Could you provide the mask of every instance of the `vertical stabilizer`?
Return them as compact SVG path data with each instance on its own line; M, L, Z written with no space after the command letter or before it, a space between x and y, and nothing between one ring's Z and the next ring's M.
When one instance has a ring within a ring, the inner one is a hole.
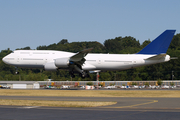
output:
M167 30L165 31L154 40L139 52L136 54L162 54L166 53L169 46L174 35L176 30Z

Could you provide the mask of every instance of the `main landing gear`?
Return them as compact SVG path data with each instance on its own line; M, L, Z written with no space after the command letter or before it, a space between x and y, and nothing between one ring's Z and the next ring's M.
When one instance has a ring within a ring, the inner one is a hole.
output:
M90 75L87 73L89 72L81 71L83 72L79 73L79 76L82 78L88 77L89 79ZM73 79L75 77L74 72L72 69L69 73Z
M70 76L73 78L75 77L74 72L75 71L69 71Z

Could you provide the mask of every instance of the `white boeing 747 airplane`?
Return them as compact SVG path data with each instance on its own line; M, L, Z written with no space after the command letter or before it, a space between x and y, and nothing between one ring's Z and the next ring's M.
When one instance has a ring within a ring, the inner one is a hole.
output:
M16 50L3 58L2 60L7 64L17 67L32 68L37 68L52 71L59 69L68 69L71 76L75 77L74 73L76 72L80 73L80 76L84 78L89 76L89 71L97 71L118 70L123 70L141 66L154 64L159 63L166 62L170 60L170 56L166 54L166 52L168 48L175 33L175 30L166 30L159 36L143 49L139 52L135 54L99 54L89 53L92 49L93 48L87 49L86 49L77 53L66 52L62 51L46 50Z

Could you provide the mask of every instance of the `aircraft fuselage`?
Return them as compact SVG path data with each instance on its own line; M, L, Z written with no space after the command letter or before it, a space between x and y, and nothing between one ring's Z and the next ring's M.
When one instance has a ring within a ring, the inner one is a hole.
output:
M168 55L160 59L154 60L145 60L151 57L155 56L156 55L151 55L131 54L95 54L89 53L85 58L86 60L82 66L82 69L85 70L89 71L92 70L102 70L100 71L109 70L123 70L136 67L164 62L168 61L170 60L170 56ZM18 67L31 68L37 68L44 69L44 67L47 63L54 62L56 59L61 58L68 58L77 53L65 52L61 51L45 50L17 50L3 58L3 61L8 64L14 66ZM68 66L65 68L60 68L59 66L59 69L66 69L70 68Z

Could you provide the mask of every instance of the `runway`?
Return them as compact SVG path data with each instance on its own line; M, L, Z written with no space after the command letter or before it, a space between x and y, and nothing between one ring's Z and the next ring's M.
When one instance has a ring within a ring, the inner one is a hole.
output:
M63 119L70 120L68 119L79 120L83 119L88 120L105 120L112 119L116 120L119 119L138 120L145 119L149 120L155 119L153 120L168 119L175 119L179 120L180 118L180 103L179 105L180 98L136 98L128 97L130 98L122 97L68 97L53 97L21 96L0 96L0 99L10 99L31 100L42 100L63 101L116 101L117 103L118 104L107 106L102 107L82 108L66 108L50 107L28 106L29 107L21 106L0 106L0 119L5 120L42 120L47 120L51 119L56 120Z

